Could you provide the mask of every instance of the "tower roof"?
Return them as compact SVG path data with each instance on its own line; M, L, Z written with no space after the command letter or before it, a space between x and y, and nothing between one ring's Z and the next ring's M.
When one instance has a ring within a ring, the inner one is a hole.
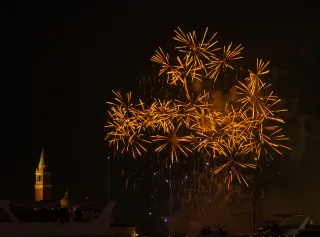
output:
M43 148L41 154L40 159L38 165L38 167L36 169L36 173L43 172L44 172L48 174L50 173L48 169L47 163L45 162L44 155L44 150Z
M43 147L41 154L39 164L38 166L41 167L45 165L44 158L44 149Z
M67 188L64 194L64 195L63 199L60 200L69 200L69 195L68 188Z

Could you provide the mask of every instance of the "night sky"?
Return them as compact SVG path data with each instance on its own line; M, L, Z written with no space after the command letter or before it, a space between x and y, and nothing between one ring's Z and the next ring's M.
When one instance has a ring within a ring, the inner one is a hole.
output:
M201 34L208 25L210 32L218 32L218 40L227 43L232 41L245 47L243 54L253 66L257 57L270 60L272 67L279 69L274 81L277 92L286 102L292 112L292 126L299 132L293 132L296 140L303 139L307 147L297 155L288 157L284 165L279 166L283 173L274 184L274 192L269 192L271 197L277 199L277 207L289 197L295 200L307 200L311 203L320 197L319 191L320 177L318 170L320 157L317 147L320 141L317 135L320 131L320 118L318 85L319 81L319 22L318 5L292 4L235 4L231 2L216 5L211 1L190 1L194 4L176 3L161 1L121 1L117 3L108 1L70 1L62 3L58 1L42 1L42 3L19 3L15 7L10 6L2 18L2 34L16 34L23 40L19 47L21 56L11 61L15 65L19 60L23 65L17 70L23 74L16 81L25 86L24 97L20 101L28 101L31 83L32 89L32 122L31 133L25 129L23 134L17 134L16 149L2 165L6 167L0 174L1 198L32 199L34 174L43 146L46 159L52 172L54 195L56 199L61 199L65 188L69 188L70 194L74 199L82 199L87 196L93 199L107 199L107 157L109 150L104 141L104 127L107 117L105 102L112 98L111 89L135 90L138 77L145 75L145 71L151 67L150 58L157 47L172 48L173 30L180 26L184 31L197 30ZM312 205L303 204L294 208L288 204L287 211L300 211L306 209L312 209ZM306 137L301 138L301 116L306 116ZM23 115L19 123L28 128L29 116ZM124 189L116 181L117 176L113 175L113 189ZM17 40L7 43L15 49ZM29 137L32 141L32 150L27 147ZM30 103L23 106L28 115ZM111 198L121 198L111 194ZM19 148L22 142L25 149Z

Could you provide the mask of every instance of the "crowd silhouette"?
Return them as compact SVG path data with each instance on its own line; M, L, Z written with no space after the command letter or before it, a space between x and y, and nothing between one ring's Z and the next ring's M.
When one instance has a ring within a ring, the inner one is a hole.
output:
M200 233L200 235L208 235L219 234L223 234L224 232L221 227L222 226L218 226L216 231L211 231L210 227L209 226L208 224L207 227L203 227L203 228Z
M27 210L23 209L25 208L20 208L15 210L15 214L17 218L21 221L28 222L59 222L63 224L66 222L73 222L90 221L90 220L98 218L100 214L100 210L98 209L94 209L96 210L91 209L85 212L79 209L75 210L67 208L57 208L43 209L45 208L38 209L30 208ZM89 218L88 212L92 213Z

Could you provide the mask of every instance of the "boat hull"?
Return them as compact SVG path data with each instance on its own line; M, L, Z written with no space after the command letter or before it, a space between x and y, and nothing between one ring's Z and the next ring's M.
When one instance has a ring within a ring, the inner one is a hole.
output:
M13 237L30 237L34 237L38 236L41 237L45 237L72 236L108 236L112 235L110 228L102 223L98 224L98 223L89 223L84 222L80 223L64 223L66 224L58 223L35 223L29 222L31 223L0 223L0 236Z
M108 236L114 235L111 230L110 223L111 214L116 203L110 201L107 206L102 212L98 218L87 222L82 221L80 222L67 222L63 223L59 222L23 222L18 220L13 214L10 209L8 204L1 204L0 206L10 217L11 221L7 222L0 222L0 236L3 237L76 237L80 236L85 237L93 236L97 237Z

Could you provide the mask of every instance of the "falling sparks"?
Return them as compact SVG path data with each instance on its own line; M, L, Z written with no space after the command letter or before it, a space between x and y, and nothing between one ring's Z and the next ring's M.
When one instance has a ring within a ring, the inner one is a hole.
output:
M271 85L267 83L268 64L261 60L257 60L256 69L248 72L248 78L235 80L232 90L237 94L236 98L226 102L222 109L217 109L216 101L212 99L215 95L215 85L226 73L235 71L236 62L241 59L242 45L236 46L232 43L227 46L217 47L216 33L209 37L207 28L202 38L198 40L195 32L185 34L179 27L175 32L174 40L179 44L176 48L178 56L172 57L161 48L157 50L151 60L160 65L159 74L159 79L164 80L171 87L180 87L183 92L183 97L172 96L166 99L154 98L152 102L148 104L141 99L133 103L131 92L123 95L119 92L113 91L115 98L114 102L109 102L109 120L106 126L107 132L105 139L121 153L130 152L134 157L141 156L145 152L152 150L156 153L161 153L163 157L171 162L179 162L179 157L183 156L188 158L191 153L206 157L214 163L210 169L211 174L224 176L223 181L229 187L234 182L248 186L248 180L245 174L248 169L255 170L259 165L258 163L263 154L272 159L277 155L283 156L283 151L291 149L283 143L288 139L283 133L281 127L284 122L278 115L285 110L278 108L280 100L271 89ZM197 81L203 83L208 82L201 92L194 92L192 89Z

